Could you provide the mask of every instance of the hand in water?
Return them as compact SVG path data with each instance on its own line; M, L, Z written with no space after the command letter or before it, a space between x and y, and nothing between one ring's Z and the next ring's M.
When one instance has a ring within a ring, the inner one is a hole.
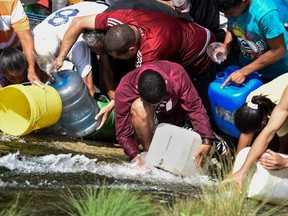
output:
M151 167L148 166L145 161L142 155L140 154L138 154L131 162L131 164L135 165L136 169L139 169L145 171L151 171Z

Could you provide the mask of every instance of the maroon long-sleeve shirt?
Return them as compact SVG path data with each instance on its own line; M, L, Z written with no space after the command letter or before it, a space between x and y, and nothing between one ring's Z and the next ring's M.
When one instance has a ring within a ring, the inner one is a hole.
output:
M186 72L183 67L176 63L163 60L146 63L141 67L135 69L124 76L121 81L116 90L115 97L115 112L116 116L115 120L116 130L116 138L121 145L129 159L132 160L136 155L140 153L137 140L135 138L135 132L132 126L130 113L131 105L136 99L140 97L137 88L139 77L145 70L150 69L160 73L167 82L166 87L167 92L163 100L156 108L156 114L159 122L169 123L180 126L180 125L184 120L187 114L192 124L195 131L200 134L203 144L210 144L212 145L214 138L206 111L199 96Z
M210 31L199 25L193 22L171 16L167 14L148 11L126 9L124 10L117 10L101 13L96 16L95 23L95 30L106 31L112 26L120 24L128 24L136 27L140 34L140 46L135 59L135 67L139 67L148 62L156 60L167 60L178 63L187 69L187 71L191 77L195 77L206 72L210 66L212 61L205 51L210 42L215 42L215 37Z

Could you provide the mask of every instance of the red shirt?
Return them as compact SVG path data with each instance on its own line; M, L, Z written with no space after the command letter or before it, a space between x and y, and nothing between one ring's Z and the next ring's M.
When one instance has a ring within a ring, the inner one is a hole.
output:
M127 24L135 26L140 33L141 37L140 50L139 48L135 62L135 66L138 67L145 63L156 60L167 60L178 63L185 67L187 65L191 62L188 72L190 76L196 76L206 71L209 67L211 63L211 59L206 53L207 45L215 40L214 35L210 33L210 31L195 23L180 18L176 18L163 13L160 13L148 11L134 10L126 9L128 10L118 10L100 13L101 14L96 15L95 24L95 29L98 30L107 31L112 26L119 24Z
M212 144L214 138L206 111L198 94L186 72L180 65L172 62L162 60L144 64L141 68L137 68L125 75L122 79L116 90L115 97L115 114L116 138L131 161L136 155L140 153L137 140L135 138L135 133L131 123L130 110L132 104L139 96L137 88L139 77L146 69L151 69L161 74L164 79L168 81L166 87L167 92L162 102L156 108L156 114L159 122L171 123L175 125L181 126L187 114L195 131L200 134L203 143Z

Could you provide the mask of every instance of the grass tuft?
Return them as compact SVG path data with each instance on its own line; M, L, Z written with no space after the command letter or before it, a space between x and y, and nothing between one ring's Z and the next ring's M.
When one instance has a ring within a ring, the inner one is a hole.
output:
M66 208L67 215L94 216L146 216L159 215L157 205L152 204L152 200L151 196L147 195L141 195L139 191L133 191L113 189L109 189L104 186L98 189L93 188L83 189L83 192L76 195L71 193L65 198L68 204Z

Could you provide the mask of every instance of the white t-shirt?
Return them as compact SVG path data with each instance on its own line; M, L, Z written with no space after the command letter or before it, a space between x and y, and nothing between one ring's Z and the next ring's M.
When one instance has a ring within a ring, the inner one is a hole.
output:
M38 55L42 55L46 56L51 54L55 57L58 53L60 45L65 33L69 27L73 19L76 17L91 15L101 13L109 7L102 3L84 1L60 9L51 14L46 18L38 25L33 29L34 37L34 42L36 51ZM83 39L81 34L71 49L67 56L67 60L71 61L75 65L76 69L81 76L81 77L85 77L90 72L92 68L91 63L91 59L90 50L85 43Z

